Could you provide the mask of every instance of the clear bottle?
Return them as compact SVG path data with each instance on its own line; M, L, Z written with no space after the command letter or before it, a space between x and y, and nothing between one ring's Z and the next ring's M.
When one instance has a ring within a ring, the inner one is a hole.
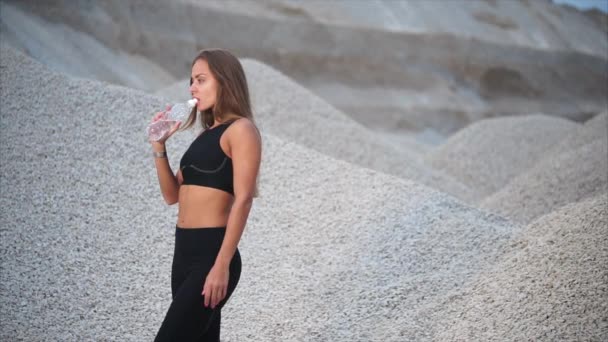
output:
M148 125L146 132L150 141L159 141L166 133L170 131L172 126L178 121L184 121L191 112L193 107L197 104L197 99L192 99L184 103L178 103L172 106L169 112L165 113L160 119Z

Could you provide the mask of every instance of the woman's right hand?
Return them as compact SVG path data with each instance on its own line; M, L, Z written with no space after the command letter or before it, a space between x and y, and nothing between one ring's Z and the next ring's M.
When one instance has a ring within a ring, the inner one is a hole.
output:
M175 133L180 126L181 125L181 121L177 121L174 125L169 132L168 132L162 137L157 141L150 140L151 144L156 147L157 146L159 147L164 146L165 143L168 138ZM157 112L152 119L151 123L161 120L166 116L166 113L170 111L171 107L172 106L167 106L167 108L165 111Z

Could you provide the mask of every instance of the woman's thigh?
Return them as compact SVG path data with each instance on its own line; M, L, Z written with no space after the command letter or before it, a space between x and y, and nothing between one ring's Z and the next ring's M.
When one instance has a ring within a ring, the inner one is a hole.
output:
M208 324L213 316L214 309L204 307L203 296L201 295L203 282L207 272L198 269L190 272L181 284L177 290L163 322L158 332L155 342L166 341L193 341L203 334Z
M214 309L204 306L204 297L202 293L204 282L210 270L213 265L213 261L200 262L194 265L190 265L184 268L177 268L173 271L182 270L187 270L187 273L172 274L173 299L165 318L157 335L156 341L175 340L186 341L193 340L205 333L213 318L216 310L219 311L225 304L232 294L236 287L240 278L241 268L241 263L240 254L238 248L229 267L229 281L226 296Z

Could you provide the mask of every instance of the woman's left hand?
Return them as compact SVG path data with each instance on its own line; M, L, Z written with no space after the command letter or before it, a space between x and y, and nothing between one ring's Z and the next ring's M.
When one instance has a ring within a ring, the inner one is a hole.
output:
M211 269L207 276L203 288L204 304L207 308L211 304L212 310L219 302L225 298L227 290L229 278L229 267L215 264Z

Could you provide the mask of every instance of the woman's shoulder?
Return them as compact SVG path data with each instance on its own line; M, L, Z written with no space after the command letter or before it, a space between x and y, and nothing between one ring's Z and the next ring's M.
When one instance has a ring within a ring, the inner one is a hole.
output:
M251 139L252 136L260 137L260 133L257 127L254 122L249 118L245 117L241 117L234 120L231 124L229 128L230 133L231 137L235 140L246 140Z
M234 131L238 131L242 133L249 131L257 132L257 127L254 122L249 118L245 117L242 117L238 118L232 119L232 123L230 124L230 128Z

